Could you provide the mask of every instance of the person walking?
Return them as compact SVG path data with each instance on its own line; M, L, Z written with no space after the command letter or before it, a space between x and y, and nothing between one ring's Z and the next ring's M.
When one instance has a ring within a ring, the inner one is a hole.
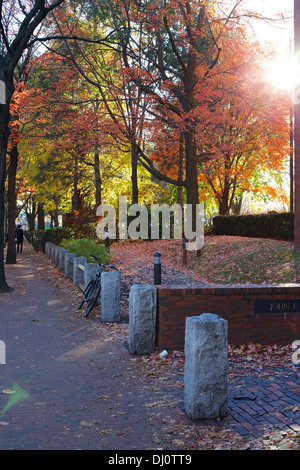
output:
M22 253L23 241L23 230L21 225L18 225L16 229L16 236L17 250L17 254L18 252Z

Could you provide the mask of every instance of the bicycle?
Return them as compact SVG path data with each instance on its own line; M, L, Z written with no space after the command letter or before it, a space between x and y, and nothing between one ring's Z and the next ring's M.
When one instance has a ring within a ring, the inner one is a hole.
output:
M101 292L101 275L105 268L115 269L113 270L119 271L115 266L111 265L106 265L100 262L99 258L93 255L89 255L99 263L99 269L94 278L90 280L83 293L82 299L78 309L81 309L85 301L87 304L83 315L86 317L88 316L96 304Z

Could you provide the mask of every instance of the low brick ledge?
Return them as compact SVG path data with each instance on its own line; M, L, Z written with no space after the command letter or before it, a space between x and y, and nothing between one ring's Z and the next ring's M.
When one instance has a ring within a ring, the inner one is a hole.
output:
M242 295L247 294L251 295L264 294L287 294L296 293L300 294L300 284L291 283L289 284L249 284L227 285L213 285L201 286L198 288L183 288L179 286L166 286L162 285L160 286L156 285L159 294L176 296L189 295Z
M300 312L263 312L255 311L255 302L300 299L300 284L266 284L212 285L204 285L199 283L199 287L169 286L165 285L157 286L157 348L163 350L184 350L185 326L185 317L196 316L206 312L215 313L228 321L228 339L230 343L237 344L252 342L264 344L276 343L281 344L288 344L299 339Z

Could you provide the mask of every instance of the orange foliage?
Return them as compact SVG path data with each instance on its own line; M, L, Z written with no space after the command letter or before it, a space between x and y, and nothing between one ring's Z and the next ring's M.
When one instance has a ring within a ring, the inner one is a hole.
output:
M199 166L199 181L209 186L219 205L221 213L228 213L237 190L266 193L273 197L286 202L285 192L268 186L257 188L253 183L253 175L257 173L283 171L289 154L289 115L291 103L288 95L274 90L266 80L264 65L268 53L261 50L258 44L251 42L241 27L235 27L235 29L228 28L220 39L221 51L218 62L208 74L205 60L198 64L194 90L195 105L190 111L181 113L180 117L172 115L165 109L159 111L166 122L169 117L170 127L163 125L157 120L151 123L152 139L155 143L155 148L150 157L163 169L176 177L178 171L179 137L180 132L184 133L192 122L196 127L196 141ZM207 189L203 192L207 194Z

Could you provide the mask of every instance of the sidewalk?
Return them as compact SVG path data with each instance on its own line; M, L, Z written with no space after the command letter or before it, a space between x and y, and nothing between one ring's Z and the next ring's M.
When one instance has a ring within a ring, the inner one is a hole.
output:
M294 371L278 371L268 380L258 380L249 374L229 384L229 415L224 421L192 423L182 410L182 369L172 381L159 380L149 369L144 374L140 361L130 355L126 347L126 326L112 327L92 318L85 319L78 313L68 294L51 283L47 275L51 262L42 255L35 253L29 244L25 242L23 254L18 255L18 264L6 267L8 285L16 287L12 294L0 294L0 339L6 344L6 364L0 364L0 449L29 449L58 450L94 449L121 450L194 449L196 437L203 436L203 441L201 445L205 446L205 437L213 446L218 442L208 437L217 435L215 429L224 430L223 437L237 433L239 445L261 435L263 429L286 430L286 434L299 433L300 423L299 373Z
M117 344L102 336L98 329L93 327L93 320L82 318L66 300L61 292L42 278L49 261L37 254L25 242L24 251L18 258L18 265L7 267L7 278L10 286L17 287L13 293L0 295L0 339L6 343L6 364L1 364L0 387L0 449L155 449L155 434L160 432L160 420L147 415L147 406L154 392L136 378L136 365L122 343ZM7 409L9 398L13 402Z

